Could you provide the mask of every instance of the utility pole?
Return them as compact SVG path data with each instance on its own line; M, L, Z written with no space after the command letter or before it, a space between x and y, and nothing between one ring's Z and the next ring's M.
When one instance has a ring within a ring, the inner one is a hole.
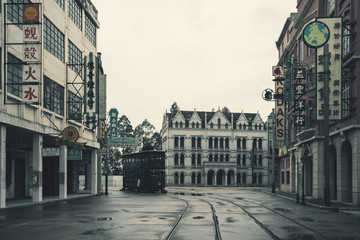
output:
M272 112L272 193L275 193L275 143L276 139L275 130L275 110L273 107Z
M324 170L325 174L324 191L324 204L325 206L329 206L331 205L330 200L330 191L329 160L329 73L330 75L329 68L329 45L325 43L324 48Z

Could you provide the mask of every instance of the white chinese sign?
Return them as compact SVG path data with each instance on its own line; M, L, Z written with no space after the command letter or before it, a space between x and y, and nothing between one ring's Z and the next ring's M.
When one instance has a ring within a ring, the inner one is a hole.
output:
M40 10L41 8L39 4L23 4L23 23L27 23L22 27L23 44L23 48L22 59L24 63L22 70L23 88L23 101L27 103L35 103L40 101L41 97L39 92L42 74L41 72L42 66L42 50L41 37L42 39L41 30L41 17Z
M324 108L324 84L325 74L328 74L329 84L329 120L341 120L341 93L342 71L342 29L343 27L342 18L338 17L333 17L331 18L318 18L318 20L326 24L330 31L330 35L329 39L327 43L329 47L329 72L327 73L324 72L324 47L318 48L317 51L316 65L317 69L317 86L316 84L317 92L316 105L317 107L316 112L317 120L323 120L325 115Z

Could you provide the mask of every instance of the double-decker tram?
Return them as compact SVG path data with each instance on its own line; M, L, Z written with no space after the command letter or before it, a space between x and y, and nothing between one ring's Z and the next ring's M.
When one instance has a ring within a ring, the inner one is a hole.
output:
M123 190L135 190L143 192L154 192L158 190L165 194L165 152L156 150L146 150L136 153L127 154L123 155Z

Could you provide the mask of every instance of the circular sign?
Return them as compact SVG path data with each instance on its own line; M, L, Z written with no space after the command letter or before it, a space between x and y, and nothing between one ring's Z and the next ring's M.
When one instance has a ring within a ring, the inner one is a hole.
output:
M68 140L72 142L76 142L79 136L79 132L78 131L75 127L71 126L69 126L64 129L62 134L64 139Z
M24 10L24 16L28 19L26 20L32 21L36 20L39 14L38 11L38 9L33 6L27 6Z
M325 23L318 21L317 21L309 23L304 29L303 32L303 40L306 45L313 48L318 48L324 45L329 39L330 35L330 31L328 27Z

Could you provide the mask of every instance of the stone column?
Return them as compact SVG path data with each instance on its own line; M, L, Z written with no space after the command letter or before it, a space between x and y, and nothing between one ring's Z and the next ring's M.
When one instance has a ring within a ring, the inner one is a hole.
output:
M0 124L0 208L5 208L6 206L6 127L4 124Z
M102 150L101 148L97 150L97 172L98 170L97 179L97 191L98 193L102 193Z
M32 159L33 163L32 178L32 187L33 189L32 194L33 196L32 201L35 203L42 202L43 198L42 191L43 185L42 181L43 173L43 168L42 153L41 155L42 148L43 136L37 133L33 133L33 146Z
M91 152L91 194L97 194L97 151L96 149L92 149Z
M217 173L215 173L214 176L214 181L213 186L217 186Z
M62 199L66 199L67 197L67 146L65 145L60 145L60 152L59 171L59 198Z

